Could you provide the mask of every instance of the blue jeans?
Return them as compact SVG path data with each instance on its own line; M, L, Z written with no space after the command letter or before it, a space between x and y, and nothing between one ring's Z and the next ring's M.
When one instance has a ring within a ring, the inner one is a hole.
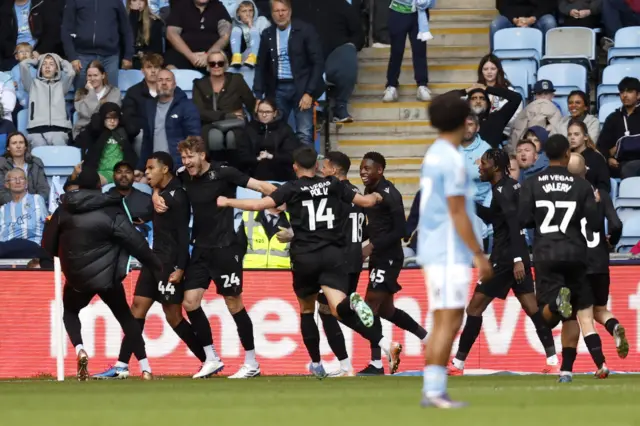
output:
M93 61L97 60L101 62L107 75L109 84L115 87L118 87L118 80L120 65L120 59L119 55L107 56L92 55L78 54L78 58L81 62L82 68L76 76L74 83L75 90L76 89L86 86L86 73L88 65Z
M258 54L260 43L260 34L257 28L254 27L250 29L249 33L250 35L250 40L247 44L247 49L243 52L241 52L241 47L243 36L243 32L241 28L237 26L233 26L230 41L231 48L232 54L241 53L243 54L243 59L246 59L247 56L252 53L257 56Z
M603 0L602 9L602 21L606 36L613 39L617 30L618 30L624 27L640 25L640 15L635 13L624 0Z
M296 134L298 138L303 144L314 145L313 128L313 106L307 110L301 111L298 106L300 99L296 94L296 89L294 83L277 83L275 98L277 108L282 112L282 119L287 123L292 110L295 117L296 130Z
M491 50L493 51L494 48L493 43L495 33L500 30L508 28L514 28L515 26L507 17L500 15L495 18L492 22L490 26L490 40ZM555 17L552 15L548 14L538 18L532 27L539 29L543 34L543 39L544 41L544 36L548 30L558 27Z

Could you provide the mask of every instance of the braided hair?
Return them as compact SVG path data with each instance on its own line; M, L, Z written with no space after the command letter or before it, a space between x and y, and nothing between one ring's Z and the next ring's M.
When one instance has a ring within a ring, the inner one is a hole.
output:
M494 166L498 168L505 176L509 176L510 160L509 154L505 150L493 148L486 151L483 155L486 159L493 161Z

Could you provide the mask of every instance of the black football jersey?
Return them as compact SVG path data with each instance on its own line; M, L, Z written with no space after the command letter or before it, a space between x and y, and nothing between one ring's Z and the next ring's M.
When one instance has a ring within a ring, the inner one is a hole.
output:
M184 270L187 265L189 257L189 238L190 206L187 195L180 182L177 178L173 178L166 187L161 190L159 194L164 200L168 210L163 213L153 212L153 252L157 254L165 266Z
M361 271L363 266L362 249L363 234L365 223L365 209L352 203L345 204L344 213L346 215L344 223L344 235L346 238L346 245L345 249L348 268L348 272L353 273ZM341 181L346 187L351 189L355 193L359 193L359 189L347 180Z
M606 239L604 220L607 219L608 224L607 234L610 235L610 245L615 246L620 238L622 230L622 223L617 214L609 193L604 190L600 190L600 201L598 204L598 209L600 232L593 232L587 227L587 218L582 218L581 222L583 235L586 240L588 248L588 255L587 274L605 274L609 273L609 248Z
M278 206L286 202L294 235L291 244L290 252L292 256L316 251L329 245L345 247L345 221L347 216L344 211L347 203L351 204L356 194L349 185L345 185L335 177L302 177L296 180L287 182L270 195Z
M387 260L402 260L404 257L402 246L402 240L405 236L406 230L406 220L402 196L393 184L383 177L374 188L365 188L365 194L377 192L382 196L383 201L373 207L365 209L367 218L367 234L374 247L371 257L373 258Z

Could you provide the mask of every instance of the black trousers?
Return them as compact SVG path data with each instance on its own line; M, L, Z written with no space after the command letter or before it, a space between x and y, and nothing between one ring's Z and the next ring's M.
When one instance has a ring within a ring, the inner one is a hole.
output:
M118 284L108 290L100 292L78 292L66 283L63 293L63 305L64 309L63 320L67 333L74 347L83 343L81 333L81 325L79 317L79 312L89 304L93 297L97 294L108 307L120 324L124 332L125 336L129 338L133 345L134 354L139 361L146 358L145 344L142 336L142 332L138 323L134 318L128 305L124 288L122 284Z

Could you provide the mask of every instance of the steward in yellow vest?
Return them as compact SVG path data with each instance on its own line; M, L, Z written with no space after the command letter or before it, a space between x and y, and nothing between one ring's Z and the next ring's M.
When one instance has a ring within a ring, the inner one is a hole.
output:
M286 212L278 217L276 224L270 223L267 214L262 211L258 212L244 211L242 217L242 222L247 242L247 249L244 259L243 265L245 269L290 269L289 243L280 243L275 234L279 231L278 226L285 228L289 228L289 214Z

